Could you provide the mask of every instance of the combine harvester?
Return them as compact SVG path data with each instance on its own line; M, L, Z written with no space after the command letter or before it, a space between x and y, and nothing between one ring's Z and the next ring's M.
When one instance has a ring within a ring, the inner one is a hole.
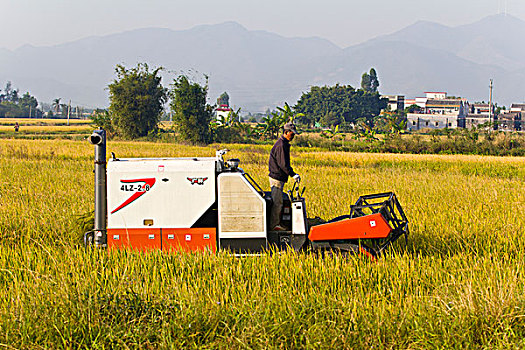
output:
M124 249L176 251L218 250L223 249L242 254L258 253L270 250L310 250L324 254L328 252L359 253L372 257L378 256L402 235L408 236L408 221L394 193L386 193L363 196L351 207L350 214L338 217L324 223L309 227L303 189L294 183L292 190L283 195L284 200L281 218L286 231L269 231L268 224L272 203L270 192L265 192L249 175L240 168L238 159L223 160L224 150L216 152L216 156L208 158L140 158L118 159L112 153L112 158L106 163L106 139L104 130L98 129L88 139L95 147L95 229L85 234L85 245L114 249Z

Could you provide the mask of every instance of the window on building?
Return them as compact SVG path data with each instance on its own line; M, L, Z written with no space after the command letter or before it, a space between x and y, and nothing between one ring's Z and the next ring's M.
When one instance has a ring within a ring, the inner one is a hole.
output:
M435 126L438 127L439 126L439 122L435 122Z
M414 121L413 120L412 125L416 125L416 121Z
M426 120L426 126L430 125L429 124L428 120L427 122Z
M452 125L451 121L450 123L449 121L448 126L451 127Z

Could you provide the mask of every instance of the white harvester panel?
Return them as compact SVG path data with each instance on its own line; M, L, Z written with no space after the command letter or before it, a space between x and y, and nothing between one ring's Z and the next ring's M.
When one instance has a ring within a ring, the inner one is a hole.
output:
M223 173L218 176L218 204L219 226L219 238L266 238L266 203L264 199L245 177L242 173Z
M293 202L292 205L292 234L297 235L306 235L307 227L307 217L306 213L305 202L303 198L302 200Z
M216 163L216 158L170 158L166 159L128 159L112 160L108 161L107 176L108 208L108 229L119 228L190 228L215 202L216 181L215 177Z

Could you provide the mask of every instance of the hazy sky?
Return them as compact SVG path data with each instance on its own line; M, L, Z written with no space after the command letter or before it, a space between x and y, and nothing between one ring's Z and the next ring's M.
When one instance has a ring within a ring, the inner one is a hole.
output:
M343 47L358 43L375 36L389 33L402 28L418 20L428 20L452 26L474 22L486 16L502 12L507 8L507 13L525 20L525 0L245 0L46 0L0 0L0 47L11 49L27 44L40 46L57 44L93 35L101 35L146 27L162 27L177 30L187 29L200 24L213 24L228 21L236 21L251 30L265 30L286 36L319 36L330 40Z

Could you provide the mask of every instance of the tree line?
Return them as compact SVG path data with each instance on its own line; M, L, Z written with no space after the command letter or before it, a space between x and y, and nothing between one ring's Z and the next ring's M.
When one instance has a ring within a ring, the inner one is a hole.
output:
M31 117L42 117L43 114L41 110L37 108L38 104L37 99L28 92L22 95L20 95L19 89L13 88L12 84L9 80L4 88L4 90L0 89L0 118L8 118Z
M373 125L381 110L385 108L387 103L382 99L377 91L379 84L376 71L372 68L370 72L362 75L361 89L356 89L349 85L343 85L312 87L309 92L303 93L296 105L291 107L287 104L283 107L278 107L276 111L266 115L255 127L241 122L239 116L240 110L231 112L229 117L221 121L214 118L215 105L207 104L208 82L206 75L204 84L192 81L186 75L181 75L174 79L168 89L162 85L160 73L162 68L151 69L147 64L141 63L131 69L118 64L115 69L116 77L109 87L110 108L107 112L95 114L93 118L96 124L107 129L113 134L132 139L156 134L160 131L158 126L163 114L169 113L172 117L174 128L180 139L194 143L209 143L215 141L235 141L239 138L245 139L267 137L275 137L284 123L293 121L306 127L317 126L333 127L342 124L356 125L360 123ZM217 101L218 105L227 99L224 93ZM169 111L164 110L164 105L169 101Z

